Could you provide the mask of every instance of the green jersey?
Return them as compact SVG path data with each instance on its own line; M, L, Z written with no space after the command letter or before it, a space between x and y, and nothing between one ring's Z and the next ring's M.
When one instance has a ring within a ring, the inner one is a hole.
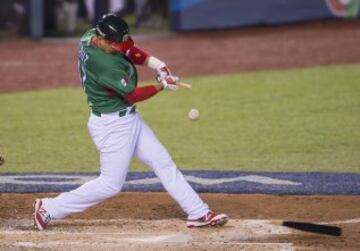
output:
M94 113L106 113L115 112L124 109L132 104L127 101L123 97L134 90L137 85L137 72L135 67L131 61L122 53L116 53L110 54L105 52L101 49L91 45L91 38L96 35L95 29L91 29L83 35L80 42L79 57L79 70L81 83L87 96L88 104Z

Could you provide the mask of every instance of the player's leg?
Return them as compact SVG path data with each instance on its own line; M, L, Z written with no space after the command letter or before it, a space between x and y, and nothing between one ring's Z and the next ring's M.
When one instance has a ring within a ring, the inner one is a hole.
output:
M127 170L131 160L139 131L140 125L139 120L133 114L125 117L107 116L98 117L92 116L89 121L89 131L95 144L100 152L100 157L101 173L99 177L82 185L78 188L72 191L63 193L54 198L46 198L41 200L42 205L34 205L47 211L52 219L60 219L65 217L70 214L83 211L90 207L99 203L106 199L115 195L120 191L125 181Z
M207 204L202 201L202 200L185 179L182 173L177 168L174 162L166 149L159 141L147 124L143 121L135 151L135 155L143 162L152 168L169 194L173 197L187 214L188 216L188 227L220 223L224 224L227 219L227 215L217 215L210 212Z
M62 193L58 196L54 198L46 198L42 199L43 207L50 215L52 219L61 219L69 215L69 214L81 212L92 206L93 206L103 201L108 198L116 195L121 189L123 183L124 183L127 171L127 167L130 161L125 160L121 154L117 153L101 153L101 173L99 177L95 179L85 183L76 189L71 191Z

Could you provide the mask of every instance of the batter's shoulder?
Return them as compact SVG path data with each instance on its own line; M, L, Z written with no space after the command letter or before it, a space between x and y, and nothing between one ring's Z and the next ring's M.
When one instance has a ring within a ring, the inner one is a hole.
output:
M80 38L81 43L86 43L84 44L90 45L91 39L92 37L96 35L96 33L95 28L93 28L91 29L84 33L84 34L81 38L81 40Z

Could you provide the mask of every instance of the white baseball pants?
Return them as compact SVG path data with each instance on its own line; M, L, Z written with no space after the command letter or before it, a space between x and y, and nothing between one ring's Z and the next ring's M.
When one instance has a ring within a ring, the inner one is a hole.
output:
M42 199L44 208L48 211L52 219L61 219L73 213L81 212L119 193L125 181L127 172L133 156L137 157L143 162L152 168L169 194L175 199L188 216L188 219L196 219L205 215L209 210L208 205L204 203L198 195L187 182L182 174L177 168L170 155L164 147L158 140L150 128L141 118L137 112L120 117L117 112L115 113L102 114L101 117L91 114L88 123L88 128L91 136L100 154L100 165L101 173L99 177L82 185L78 188L72 191L63 193L54 198L46 198Z

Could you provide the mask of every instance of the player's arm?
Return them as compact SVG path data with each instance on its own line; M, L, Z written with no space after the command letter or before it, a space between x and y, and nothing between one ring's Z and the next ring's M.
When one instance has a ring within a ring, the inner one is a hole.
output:
M147 66L147 63L150 56L145 50L141 49L134 45L134 46L129 49L125 52L125 54L134 64L138 65Z
M102 84L104 90L108 96L119 96L131 103L134 103L146 100L153 96L165 88L161 83L144 86L136 87L136 80L128 76L126 72L125 72L120 68L110 68L108 69L104 69L100 75L99 80Z
M146 66L156 71L157 72L156 79L157 81L163 85L165 89L172 90L176 90L177 88L176 82L180 80L178 77L172 75L170 70L164 62L157 58L153 56L152 56L145 51L135 46L131 47L126 53L126 54L130 59L133 63Z
M136 87L133 91L123 96L128 102L133 103L140 102L148 99L153 96L159 92L164 88L162 84L156 84L152 85L149 85L140 87Z
M161 82L158 84L151 85L140 87L130 88L135 84L126 85L122 85L122 81L125 81L125 78L118 79L114 76L120 76L124 74L120 69L112 69L112 71L118 71L117 73L111 72L108 74L103 73L101 80L104 86L104 91L110 96L115 96L120 94L123 98L132 103L140 102L148 99L156 94L165 88L169 88L167 83ZM95 36L91 41L92 44L97 47L102 48L105 52L110 53L114 52L115 50L123 53L124 48L130 47L130 49L126 49L127 54L135 64L142 64L148 60L149 56L147 53L135 47L131 44L118 43L118 44L113 43L113 45L106 40Z
M170 90L176 90L177 88L176 82L180 79L177 77L172 75L170 70L164 62L157 58L151 55L144 50L132 44L132 46L128 46L126 50L124 50L124 43L115 43L117 42L111 44L112 48L121 53L125 53L125 54L134 64L139 65L146 66L151 68L157 72L156 80L163 85L165 89Z
M107 53L111 53L116 51L120 53L124 53L134 64L139 65L147 66L157 71L156 79L159 83L163 81L163 85L167 85L167 84L175 86L179 78L172 75L170 70L164 62L157 58L151 55L144 50L139 48L140 47L135 46L134 42L130 36L125 42L110 42L105 39L98 36L94 36L91 40L92 44L102 49ZM167 86L164 87L168 90Z
M171 76L171 72L170 70L164 62L157 58L151 55L144 50L134 45L134 46L129 49L125 52L125 55L135 64L140 65L147 66L157 71L159 75L162 75Z

